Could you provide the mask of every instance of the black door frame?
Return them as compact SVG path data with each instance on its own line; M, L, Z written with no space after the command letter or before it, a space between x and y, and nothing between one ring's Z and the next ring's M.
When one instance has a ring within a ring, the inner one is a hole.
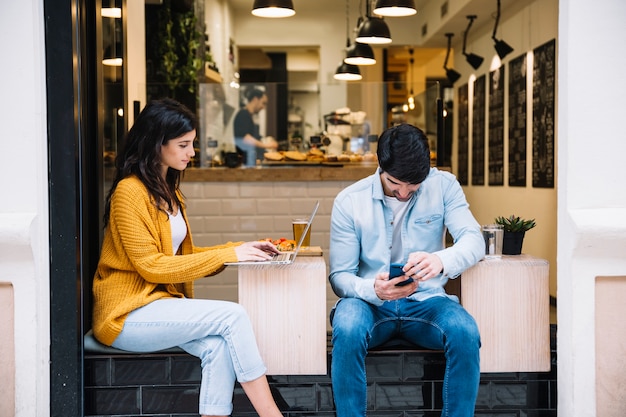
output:
M44 12L48 156L50 278L50 416L83 416L83 336L90 312L90 283L99 249L97 208L99 204L98 184L100 180L96 138L97 108L95 81L95 5L90 0L43 0Z

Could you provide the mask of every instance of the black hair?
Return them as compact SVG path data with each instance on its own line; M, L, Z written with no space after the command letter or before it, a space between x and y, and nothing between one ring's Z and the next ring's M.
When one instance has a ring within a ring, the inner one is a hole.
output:
M110 211L110 200L119 182L130 175L135 175L143 182L153 199L154 204L161 209L164 203L168 211L172 211L173 207L182 204L177 195L181 175L181 171L169 168L164 180L161 174L161 146L166 144L170 140L181 137L187 133L197 129L197 120L195 114L182 104L172 99L152 100L136 118L134 124L125 137L123 150L116 157L115 163L116 169L116 175L106 199L103 220L105 228L108 223Z
M249 102L255 98L261 98L266 95L265 91L257 87L251 87L245 91L245 97L248 102Z
M378 141L377 153L380 170L403 182L414 184L418 184L424 181L430 170L430 151L427 137L422 130L412 125L405 123L389 128L382 133Z

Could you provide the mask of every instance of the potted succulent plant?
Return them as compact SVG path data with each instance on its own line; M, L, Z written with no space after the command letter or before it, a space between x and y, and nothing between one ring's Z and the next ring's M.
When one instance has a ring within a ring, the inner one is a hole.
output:
M495 218L495 223L503 226L504 232L502 253L509 255L517 255L521 254L524 236L526 231L530 230L536 226L535 219L528 220L511 214L509 217L500 216Z

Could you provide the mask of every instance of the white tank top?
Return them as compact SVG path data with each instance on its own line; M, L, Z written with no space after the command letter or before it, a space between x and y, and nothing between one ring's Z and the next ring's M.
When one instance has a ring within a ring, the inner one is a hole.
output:
M170 221L171 227L172 243L173 249L173 253L176 254L179 248L187 233L187 229L186 224L182 215L180 208L175 216L169 213L168 213Z

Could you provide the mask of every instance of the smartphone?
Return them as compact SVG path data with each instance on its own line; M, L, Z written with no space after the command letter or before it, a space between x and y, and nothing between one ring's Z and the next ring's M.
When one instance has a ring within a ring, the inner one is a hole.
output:
M402 269L404 265L405 264L397 263L392 263L390 266L389 279L404 275L404 273ZM395 285L398 286L404 286L414 281L413 278L408 277L410 278Z

